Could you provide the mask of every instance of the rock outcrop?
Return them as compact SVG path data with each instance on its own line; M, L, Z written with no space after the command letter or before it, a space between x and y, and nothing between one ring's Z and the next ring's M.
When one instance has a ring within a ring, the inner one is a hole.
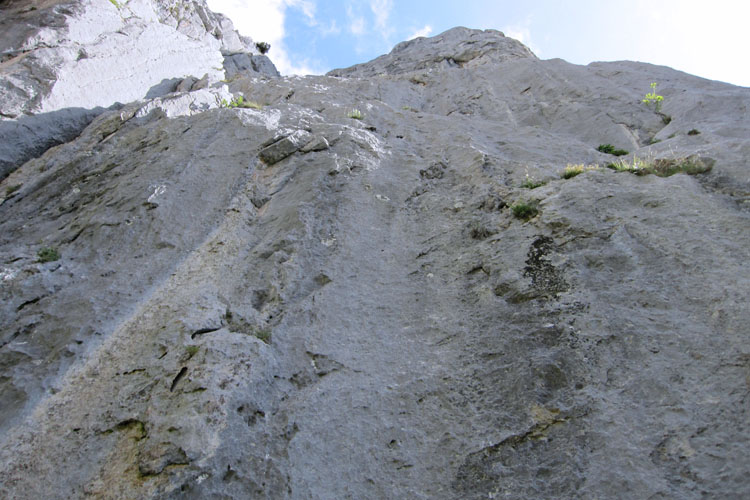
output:
M0 184L0 495L4 498L687 498L743 498L750 489L748 420L750 260L749 90L646 64L623 62L576 66L560 60L543 61L499 32L461 29L399 45L386 57L329 75L270 79L242 74L228 83L141 101L99 115L79 137L25 163ZM664 105L659 112L641 102L651 82L658 82ZM619 158L596 149L605 143L631 152Z
M243 67L244 71L259 69L267 74L279 75L266 56L258 55L252 40L238 35L229 19L208 10L203 0L95 0L73 1L66 0L22 2L11 0L0 5L0 133L5 139L0 145L0 179L31 157L38 156L50 147L76 137L93 118L112 105L161 96L173 91L184 78L192 76L214 83L225 78L224 58L249 57L261 59L254 68Z

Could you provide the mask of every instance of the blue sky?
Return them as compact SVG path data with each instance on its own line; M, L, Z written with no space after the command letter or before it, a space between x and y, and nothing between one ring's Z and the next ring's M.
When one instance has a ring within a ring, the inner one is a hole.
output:
M209 7L230 17L239 31L257 41L267 41L272 47L269 55L283 74L320 74L333 69L367 61L390 51L398 42L417 36L433 36L455 26L498 29L524 43L542 59L561 58L576 64L587 64L593 61L633 60L665 65L703 77L750 87L750 66L746 52L750 46L750 2L743 0L714 0L710 2L694 0L570 0L566 2L547 0L463 0L411 0L208 0Z

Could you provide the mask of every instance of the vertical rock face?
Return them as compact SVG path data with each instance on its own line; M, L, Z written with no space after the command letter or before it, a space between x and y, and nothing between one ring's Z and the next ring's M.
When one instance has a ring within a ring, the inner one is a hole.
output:
M134 0L124 1L86 0L81 1L62 1L6 2L0 6L0 58L0 133L5 139L0 147L0 179L24 161L43 152L52 145L72 139L96 116L107 107L148 97L156 97L174 91L181 80L187 76L206 77L210 83L224 79L223 55L254 53L252 40L238 36L228 18L209 11L203 1L167 0Z
M4 498L676 498L743 498L750 489L748 414L750 259L749 91L655 66L625 62L575 66L560 60L543 61L498 32L461 29L399 45L387 56L328 76L268 79L242 75L228 83L137 102L100 114L78 138L24 164L0 184L0 494ZM654 80L665 98L660 113L640 102ZM632 152L622 161L596 148L607 144Z

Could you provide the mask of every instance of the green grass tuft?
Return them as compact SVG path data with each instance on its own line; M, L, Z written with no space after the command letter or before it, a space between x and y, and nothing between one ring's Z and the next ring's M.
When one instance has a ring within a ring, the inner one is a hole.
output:
M38 262L41 263L45 263L60 260L60 255L56 248L50 247L43 247L37 252Z
M363 119L363 116L360 110L355 108L350 111L347 116L350 118L359 120Z
M610 154L617 156L627 155L628 151L621 149L616 149L613 145L609 144L603 144L598 146L597 150L603 153Z
M712 166L711 164L695 156L675 158L663 158L650 161L643 160L635 157L630 161L624 160L607 165L607 167L619 172L627 172L642 176L645 175L655 175L661 177L668 177L680 173L684 173L688 175L695 175L705 173L711 170Z
M226 99L222 99L221 106L227 108L249 108L258 110L262 109L262 105L254 101L246 101L243 96L239 96L235 98L228 102Z
M576 164L568 164L563 171L561 175L562 179L569 179L587 171L595 170L599 170L599 166L595 164L594 165Z
M525 179L519 187L529 189L534 189L542 186L546 184L546 182L537 180L534 178L527 175Z
M527 220L535 216L540 212L534 203L528 202L519 201L511 206L511 209L513 216L520 219Z
M8 186L6 189L6 195L10 195L12 194L21 188L22 186L23 185L20 184L16 185Z
M271 330L269 329L257 329L253 331L253 335L260 340L267 344L270 344L271 340Z

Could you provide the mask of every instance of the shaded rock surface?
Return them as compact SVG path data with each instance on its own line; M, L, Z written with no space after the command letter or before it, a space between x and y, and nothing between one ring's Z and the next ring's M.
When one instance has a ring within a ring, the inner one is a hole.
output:
M182 79L190 76L207 77L210 84L225 78L223 66L224 57L259 57L251 39L238 35L229 19L208 9L203 0L136 0L122 1L91 0L77 1L59 0L47 1L35 0L30 2L11 1L0 4L0 138L0 179L31 157L37 156L51 146L74 138L92 118L114 104L161 96L174 91ZM264 55L259 64L267 75L272 73L273 64ZM70 118L61 124L60 112Z
M266 79L241 75L225 87L180 93L102 113L75 141L57 146L15 171L0 186L0 375L0 496L7 498L688 498L743 498L750 492L750 436L748 432L750 257L749 91L652 65L624 62L575 66L560 60L541 61L499 32L461 29L400 45L385 58L328 76ZM699 156L714 166L700 175L642 176L600 168L562 180L566 163L607 164L615 158L595 149L605 142L651 159ZM653 80L665 98L662 115L640 102ZM539 213L526 221L512 216L518 201L536 205ZM218 103L240 95L260 108L222 108ZM37 262L42 247L57 249L59 261ZM534 190L520 187L529 178L547 182Z
M264 55L253 55L245 53L241 53L224 57L224 67L227 79L231 79L239 75L249 73L257 73L273 77L277 77L281 75L268 57Z

